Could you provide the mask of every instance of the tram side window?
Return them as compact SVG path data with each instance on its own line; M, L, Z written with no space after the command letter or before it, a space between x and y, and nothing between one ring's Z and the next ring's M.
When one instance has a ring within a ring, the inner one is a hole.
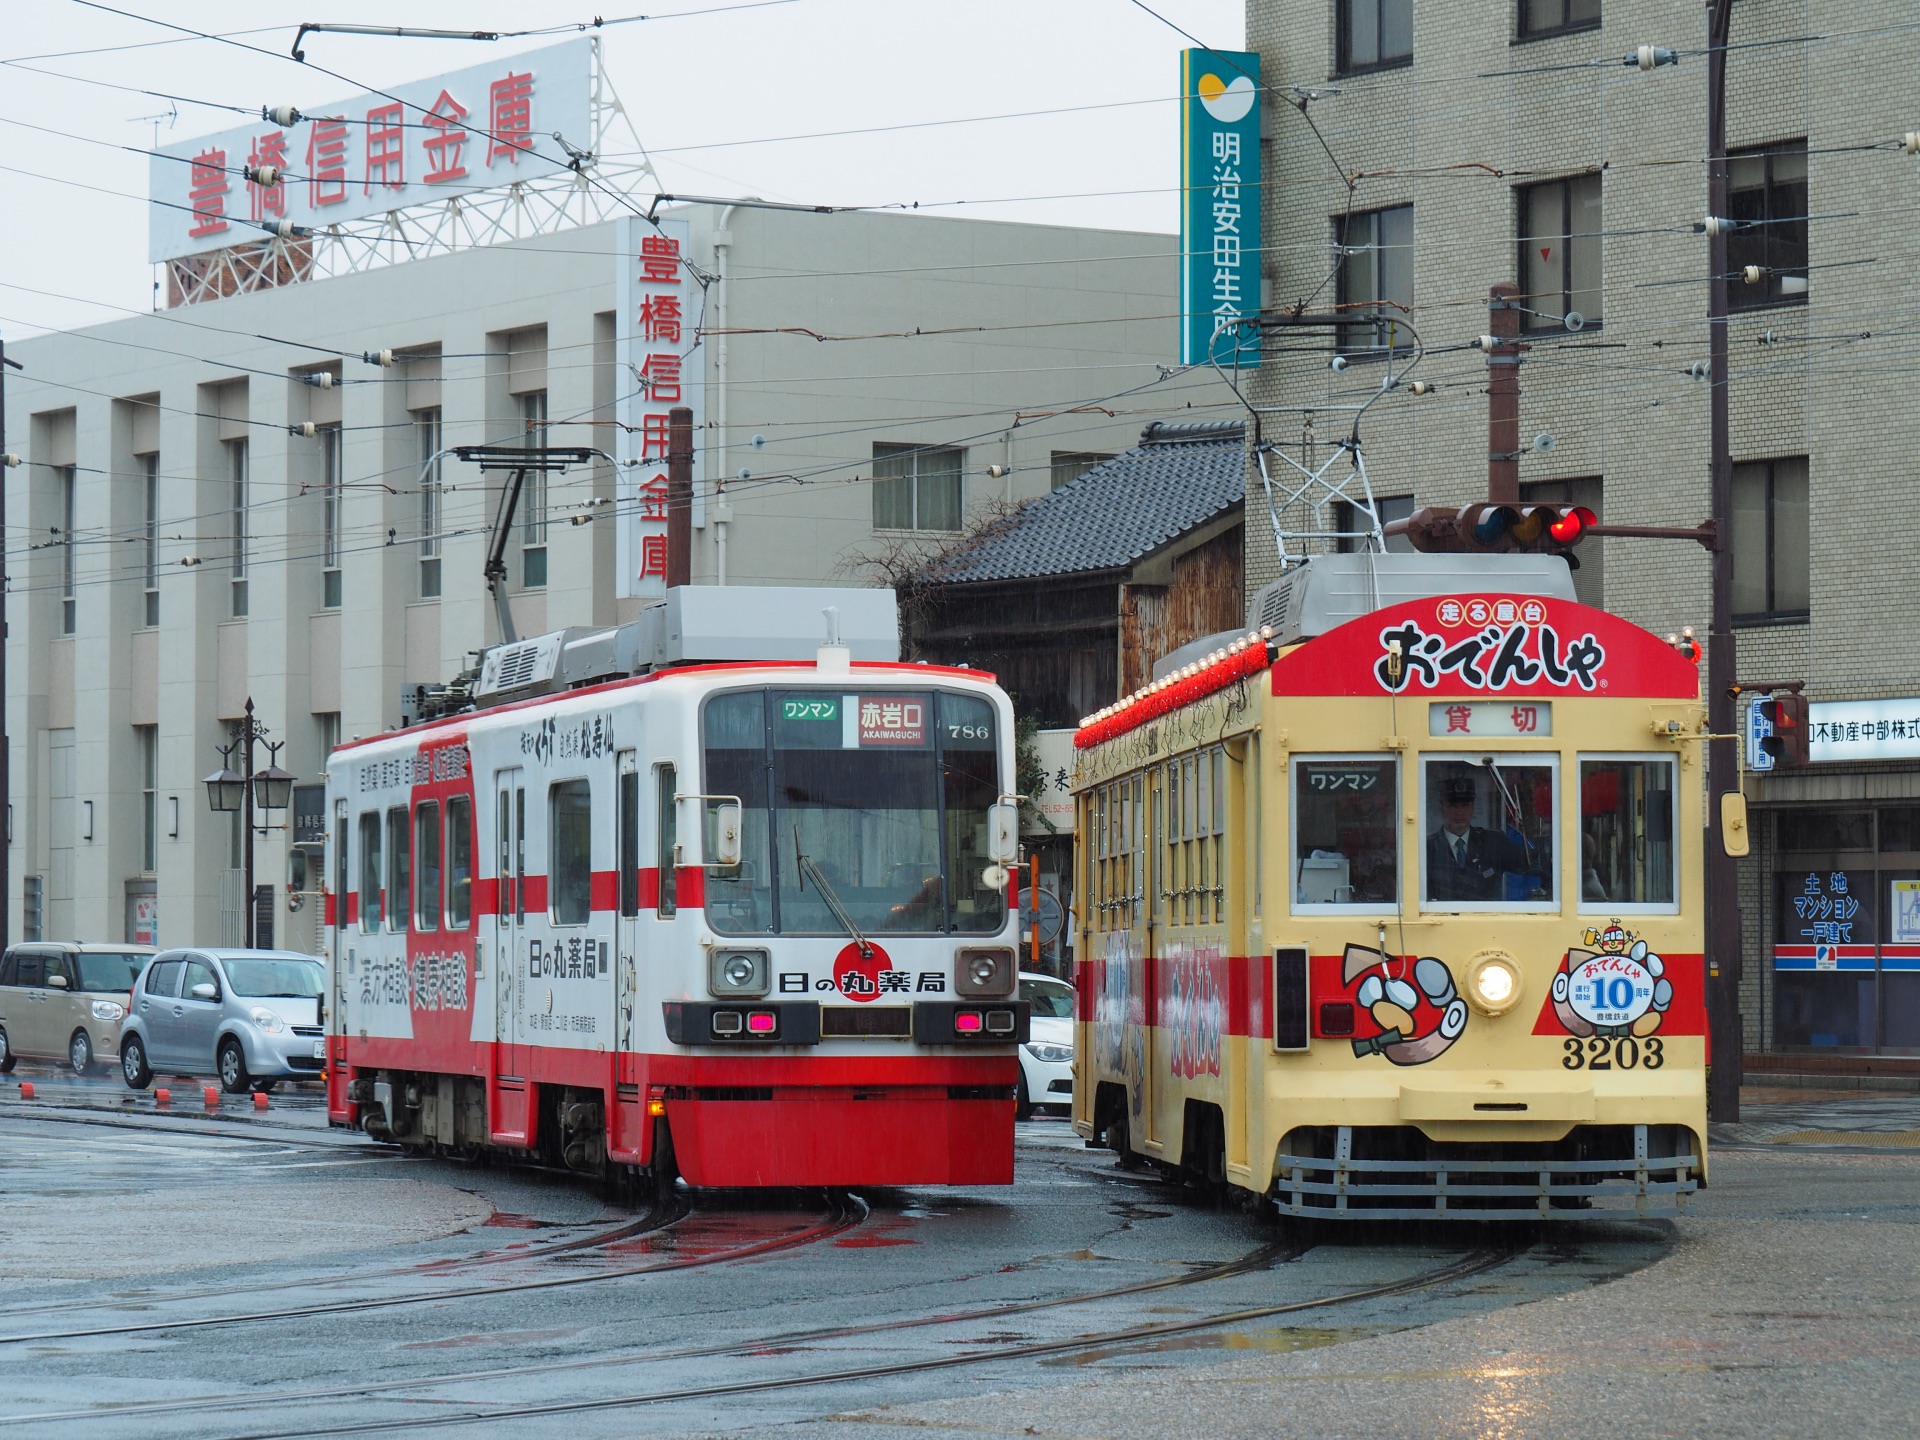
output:
M659 875L657 913L663 919L677 914L677 827L678 811L675 797L678 791L676 766L668 764L656 766L657 792L657 862Z
M419 803L415 811L414 926L419 931L434 931L438 929L442 902L441 889L441 854L440 805L436 800Z
M1368 758L1299 759L1294 762L1292 895L1294 909L1325 906L1391 907L1395 902L1399 873L1398 772L1395 760Z
M360 874L359 895L359 911L361 930L368 933L376 932L381 928L383 875L382 860L382 818L378 811L362 813L359 819Z
M472 803L465 795L449 798L447 809L447 924L449 929L466 929L470 925L473 869Z
M1579 897L1583 906L1671 906L1675 903L1677 855L1674 842L1676 769L1672 757L1580 759L1581 848Z
M407 929L409 901L411 892L410 873L409 816L406 806L389 809L387 830L388 870L386 915L387 927L395 932Z
M584 778L557 782L550 787L549 822L549 874L550 918L555 925L587 925L591 915L592 868L591 863L591 803L590 782Z
M639 773L634 770L624 770L619 779L619 814L618 879L620 915L627 918L637 917L639 910Z
M1430 908L1472 907L1485 909L1550 908L1555 901L1556 850L1554 845L1556 766L1534 757L1494 756L1468 761L1447 757L1429 757L1423 777L1424 845L1422 902Z

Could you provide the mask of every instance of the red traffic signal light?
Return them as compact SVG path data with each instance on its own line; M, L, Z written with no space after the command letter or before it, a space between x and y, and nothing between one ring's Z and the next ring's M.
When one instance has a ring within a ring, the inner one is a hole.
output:
M1783 692L1757 700L1756 708L1760 716L1771 728L1771 733L1762 737L1758 742L1760 750L1772 758L1776 767L1785 768L1804 766L1810 762L1809 703L1802 694Z
M1570 552L1598 521L1594 511L1584 506L1476 503L1451 511L1428 508L1387 527L1389 534L1405 534L1416 550L1430 553L1487 552L1562 554L1573 564L1578 564Z

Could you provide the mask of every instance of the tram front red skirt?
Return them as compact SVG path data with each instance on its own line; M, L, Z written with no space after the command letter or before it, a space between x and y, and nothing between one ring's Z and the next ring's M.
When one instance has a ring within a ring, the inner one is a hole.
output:
M666 1106L676 1165L690 1184L707 1187L1008 1184L1013 1180L1014 1102L1010 1095L945 1086L807 1087L730 1093L695 1086L668 1096Z

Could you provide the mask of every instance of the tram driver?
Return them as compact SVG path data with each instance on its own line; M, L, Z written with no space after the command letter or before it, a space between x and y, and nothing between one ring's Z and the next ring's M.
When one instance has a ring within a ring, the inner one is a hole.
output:
M1504 831L1487 828L1473 823L1480 793L1470 773L1460 769L1443 775L1438 783L1441 823L1428 835L1426 859L1427 899L1434 901L1496 901L1505 897L1505 875L1531 869L1524 844Z

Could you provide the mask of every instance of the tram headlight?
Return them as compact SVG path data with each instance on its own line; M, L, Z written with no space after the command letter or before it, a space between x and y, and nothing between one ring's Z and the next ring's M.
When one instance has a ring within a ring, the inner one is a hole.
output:
M955 989L958 993L967 996L998 996L1007 994L1013 989L1014 973L1013 951L1002 948L970 947L960 951L956 957Z
M766 995L770 987L770 960L767 950L752 948L728 948L711 951L709 975L709 992L718 997L758 997Z
M1495 951L1479 955L1469 964L1467 990L1469 999L1476 1009L1488 1016L1501 1015L1512 1009L1520 1000L1522 989L1521 974L1515 961L1504 953Z

